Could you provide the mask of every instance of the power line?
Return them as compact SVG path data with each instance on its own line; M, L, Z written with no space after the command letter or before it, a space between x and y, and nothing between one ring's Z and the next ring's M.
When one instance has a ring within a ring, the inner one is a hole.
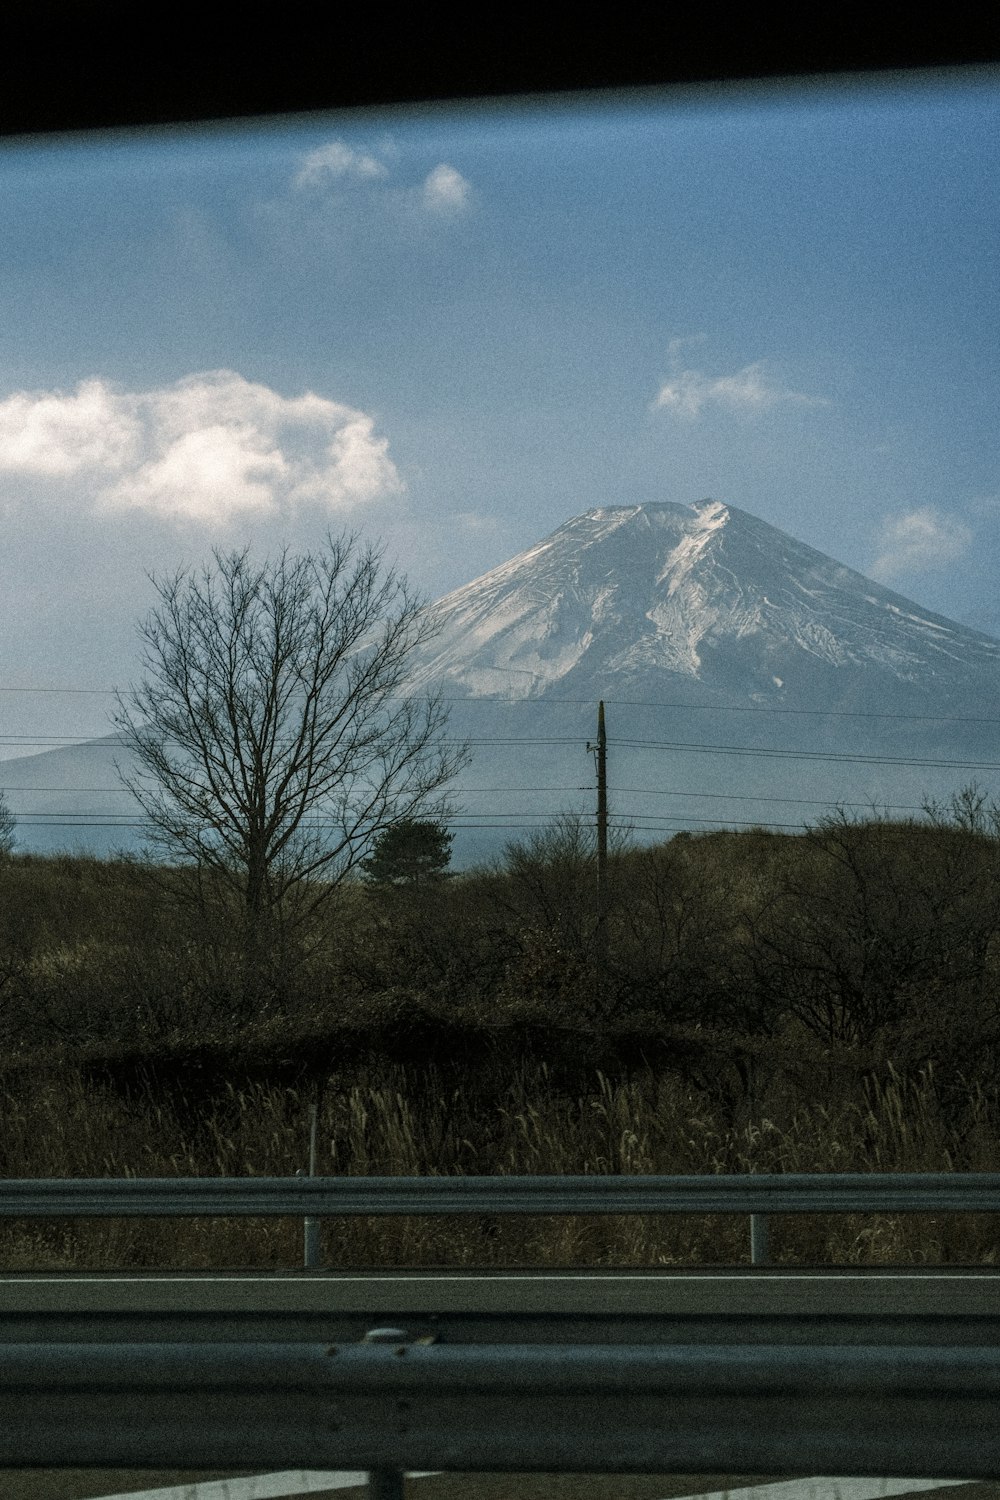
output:
M800 798L743 794L738 792L707 792L687 788L677 789L621 786L616 784L610 789L616 794L675 797L758 803L812 806L838 806L861 809L869 808L871 803L825 798ZM499 787L463 787L459 788L462 794L513 793L518 794L543 792L552 793L594 792L593 786ZM922 811L921 806L909 804L878 804L894 811Z
M719 705L703 703L680 703L643 700L605 698L607 708L631 706L680 712L744 713L753 715L804 716L845 719L863 719L912 722L931 722L1000 725L1000 717L956 715L889 713L824 709L803 709L781 708L752 705ZM564 706L593 707L593 700L562 699L538 700L478 697L474 699L464 698L444 698L444 702L464 704L486 702L502 705L517 706L528 703L541 708L556 708Z
M105 787L63 786L58 787L41 786L43 787L19 787L9 788L10 794L61 793L78 793L95 794L99 793L122 794L124 790L123 786ZM2 782L2 774L3 762L0 762L0 782Z
M768 758L815 760L838 763L881 764L932 768L1000 771L1000 762L968 761L797 750L763 747L747 747L700 743L664 742L624 739L611 742L616 746L637 749L656 749L685 752L711 753Z
M679 711L851 719L890 721L1000 725L1000 717L951 714L923 714L780 707L756 705L698 703L604 697L608 707L638 707ZM508 695L482 695L471 696L441 695L439 702L476 706L482 704L516 707L527 705L537 709L556 709L567 706L594 708L595 699L546 698L512 698ZM38 695L117 696L117 688L85 688L39 685L0 686L0 693ZM406 698L426 700L436 696L431 694L393 695L392 701L402 701Z
M686 789L680 790L626 787L614 786L613 791L617 794L622 793L632 795L680 797L729 801L774 804L828 807L833 806L861 809L870 808L870 803L855 802L838 799L832 802L830 798L798 798L775 796L747 795L735 792L703 792ZM918 805L893 804L878 804L894 811L922 811Z
M655 749L689 753L706 753L768 758L814 760L837 763L878 764L948 769L1000 771L1000 762L948 760L926 758L784 749L772 747L735 746L704 742L662 742L625 738L608 740L611 748ZM459 741L449 740L442 742L449 746L467 745L473 748L494 748L519 745L543 745L572 744L584 748L582 736L555 738L527 736L513 736Z
M737 791L718 792L691 788L637 787L616 784L609 789L617 795L700 799L799 805L826 806L833 800L841 805L861 808L869 806L869 802L857 802L821 797L806 798L744 793ZM594 786L578 784L540 787L525 787L495 784L476 787L461 786L453 789L451 796L484 795L497 796L545 794L570 795L594 794ZM125 798L131 796L127 787L90 788L74 786L52 787L4 787L0 784L0 791L8 800L12 797L31 797L41 795L76 795L80 793L92 793ZM902 810L916 810L914 805L894 804Z
M688 797L700 799L820 806L831 805L831 798L795 798L779 796L752 795L739 792L712 792L689 788L674 789L615 785L612 789L615 793L648 796ZM522 786L463 786L457 790L462 794L516 794L594 792L593 786L572 785ZM6 796L86 794L126 795L127 789L122 786L64 786L11 787L6 789ZM839 800L838 804L846 807L865 808L871 804ZM892 804L896 810L915 811L920 810L916 805ZM2 783L2 762L0 762L0 783Z
M670 832L687 830L691 823L703 824L710 830L719 830L745 828L762 828L768 831L787 831L801 833L806 825L802 823L770 822L765 824L752 820L718 819L644 820L610 815L608 827L616 832ZM101 829L109 832L135 830L148 830L150 825L144 822L64 821L36 822L32 820L18 820L18 828L80 829ZM544 831L551 819L531 822L490 821L460 822L444 819L445 825L457 831Z
M739 713L762 715L917 722L1000 725L1000 717L942 714L888 713L873 711L773 707L769 706L678 702L611 698L605 696L606 708L635 707L682 712ZM473 697L443 696L435 701L466 706L486 705L553 710L565 707L583 707L593 710L595 699L545 698L512 698L508 695L477 695ZM430 700L435 695L415 694L410 696L419 701ZM406 701L406 697L401 695L393 701Z
M35 685L26 686L0 686L0 693L19 694L54 695L82 695L115 696L118 689L110 688L85 688Z
M443 740L443 744L449 747L456 747L463 744L478 748L525 744L540 745L572 745L583 748L585 744L585 735L574 736L550 737L531 736L491 737L482 739L470 738L463 740Z
M119 736L108 735L104 736L84 737L77 735L44 735L40 734L30 735L6 734L0 736L0 745L20 746L27 745L67 744L79 749L106 748L112 744L121 744L126 742Z
M896 756L727 745L704 742L662 742L625 738L609 740L611 748L656 749L686 753L708 753L760 758L904 766L928 768L999 771L1000 763L995 762ZM445 746L455 747L463 743L471 748L496 748L519 745L543 746L572 745L585 748L583 735L554 737L542 736L518 736L442 741ZM43 744L68 745L80 750L107 749L113 745L126 743L119 737L110 736L97 740L81 740L72 736L0 736L0 746L15 746Z

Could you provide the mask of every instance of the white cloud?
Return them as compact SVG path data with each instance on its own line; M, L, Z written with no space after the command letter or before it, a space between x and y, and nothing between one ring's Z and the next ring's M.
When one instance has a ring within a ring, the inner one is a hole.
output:
M368 153L356 151L338 140L334 140L310 152L304 157L294 180L294 186L301 188L318 188L340 179L351 178L372 181L387 177L388 169L382 161Z
M460 212L467 207L471 194L471 185L456 169L445 163L441 163L428 174L423 186L423 200L426 207L433 211L441 213L451 213Z
M887 519L883 525L879 539L880 553L867 572L876 581L887 582L901 575L919 573L953 561L965 554L972 542L973 536L971 529L957 517L945 514L929 506Z
M471 204L472 186L455 167L442 161L430 171L422 183L407 186L390 184L390 160L395 166L397 154L390 140L382 141L377 155L351 147L341 140L335 139L303 156L292 180L293 187L300 190L331 190L340 185L352 182L379 188L383 202L415 206L419 209L443 217L460 215Z
M31 474L50 477L63 477L87 470L115 469L126 464L136 451L141 436L138 424L106 385L96 378L82 382L71 397L59 392L18 392L0 403L0 472Z
M335 511L403 491L402 481L388 453L388 441L375 435L373 419L363 412L312 393L291 399L228 370L191 375L173 385L144 392L126 392L94 378L81 383L75 392L16 393L0 403L0 474L29 476L51 483L73 480L72 493L92 509L106 511L138 510L217 526L245 513L274 514L308 502Z
M824 406L829 404L825 399L796 392L768 378L763 362L758 361L747 365L732 375L710 376L700 371L688 369L676 369L670 379L662 385L653 404L654 409L665 409L687 420L695 420L707 406L713 405L733 411L749 413L764 411L777 405L789 403L804 406ZM675 356L682 344L695 340L672 340L670 353Z

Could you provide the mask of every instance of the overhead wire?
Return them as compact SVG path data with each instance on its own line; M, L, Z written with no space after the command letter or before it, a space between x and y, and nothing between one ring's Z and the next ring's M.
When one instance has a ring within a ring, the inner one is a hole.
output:
M755 757L766 759L775 758L842 763L882 764L928 768L986 770L1000 770L1000 762L894 756L778 748L724 745L708 742L665 742L613 737L609 735L607 741L609 751L616 748L667 750L677 752L718 754ZM495 748L518 745L581 744L581 737L546 738L531 736L496 737L443 741L446 746L456 748L464 744L472 748Z
M609 736L609 748L748 757L763 760L788 760L949 770L1000 771L1000 762L782 748L778 746L746 746L705 742L663 741ZM986 716L878 713L866 711L792 709L755 705L713 705L624 699L607 701L614 705L678 711L736 712L760 715L997 725L1000 719ZM816 798L770 796L682 789L623 786L615 788L615 794L699 799L761 805L869 809L872 804ZM149 827L148 820L134 820L127 811L117 814L86 810L16 815L20 826L132 828ZM448 820L457 828L529 828L537 825L511 822L514 818L550 819L563 810L499 810L487 812L467 809ZM700 817L678 813L665 819L646 813L615 812L614 817L638 828L650 830L694 824L739 827L761 826L745 820ZM0 736L0 746L71 746L78 749L105 749L125 741L114 733L91 740L75 735L12 735ZM526 745L549 746L585 744L581 735L498 735L445 743L463 743L474 749ZM593 699L530 700L483 696L476 698L448 698L448 702L555 708L569 706L593 707ZM46 787L11 787L12 796L124 793L121 787ZM459 793L519 794L588 792L592 787L562 786L461 788ZM114 689L32 686L0 686L0 692L87 695L113 695ZM925 810L908 804L879 804L885 812L916 812ZM770 828L796 828L802 825L769 823ZM0 762L0 786L4 777Z
M931 722L1000 725L1000 716L984 716L960 714L907 713L818 708L789 708L771 705L698 703L627 698L605 697L607 706L637 707L677 711L834 718L865 719L910 722ZM563 707L593 707L595 698L514 698L509 695L457 695L413 694L409 695L388 695L393 702L412 697L419 700L435 699L442 702L474 707L483 704L556 710ZM0 694L96 696L118 696L118 688L87 688L40 685L0 685Z

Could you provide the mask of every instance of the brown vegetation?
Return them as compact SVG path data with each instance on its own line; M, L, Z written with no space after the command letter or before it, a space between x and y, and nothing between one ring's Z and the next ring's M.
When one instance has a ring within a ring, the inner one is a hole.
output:
M269 1005L247 1015L225 923L171 898L157 870L135 863L9 856L0 860L1 1173L6 1176L289 1175L306 1163L310 1102L322 1086L318 1171L341 1174L996 1170L1000 1113L997 1088L1000 849L995 830L937 814L921 824L833 819L796 837L759 831L677 838L657 848L620 850L611 858L608 961L599 965L594 938L593 864L586 831L569 821L512 850L497 868L405 887L342 889ZM747 1259L746 1220L670 1218L346 1220L324 1226L328 1264L646 1264ZM302 1225L284 1221L148 1221L0 1224L0 1263L7 1265L298 1265ZM773 1253L783 1261L993 1261L992 1219L969 1217L786 1217L772 1227Z

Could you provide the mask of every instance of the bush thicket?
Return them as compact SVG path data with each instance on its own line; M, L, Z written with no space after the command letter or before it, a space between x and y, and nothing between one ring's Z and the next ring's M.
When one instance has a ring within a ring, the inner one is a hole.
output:
M613 850L607 880L607 944L597 943L594 863L589 830L569 819L512 847L492 866L439 879L342 885L267 1004L248 1011L230 924L189 898L185 874L142 863L8 853L0 862L0 1077L6 1176L288 1171L302 1164L305 1103L322 1088L323 1171L618 1171L995 1169L1000 1121L1000 836L973 797L913 822L834 817L796 835L760 829L679 837L659 846ZM551 1231L569 1259L629 1253L681 1257L699 1238L621 1225L614 1233ZM385 1226L382 1244L424 1259L444 1252L436 1235ZM533 1236L504 1226L498 1244L527 1255ZM893 1229L883 1244L913 1255L933 1252ZM346 1229L341 1252L363 1257L368 1240ZM863 1255L843 1226L831 1232L842 1255ZM806 1228L788 1233L789 1254L811 1245ZM472 1239L452 1239L458 1257L480 1254ZM970 1229L969 1254L989 1255Z

